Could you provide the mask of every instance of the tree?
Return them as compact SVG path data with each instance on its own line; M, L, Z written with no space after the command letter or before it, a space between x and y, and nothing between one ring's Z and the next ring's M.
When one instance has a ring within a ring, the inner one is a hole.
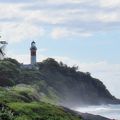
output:
M7 43L6 41L0 41L0 59L3 59L5 55L5 50L4 52L5 49L5 45L6 47Z
M87 76L91 76L91 73L90 72L86 72L86 74Z

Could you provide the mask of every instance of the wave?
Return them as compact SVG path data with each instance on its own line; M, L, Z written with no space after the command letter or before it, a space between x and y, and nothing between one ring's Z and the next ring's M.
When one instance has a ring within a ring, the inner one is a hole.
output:
M95 115L99 115L113 119L120 120L120 105L103 105L99 106L94 106L80 107L74 108L74 110L85 113L90 113Z

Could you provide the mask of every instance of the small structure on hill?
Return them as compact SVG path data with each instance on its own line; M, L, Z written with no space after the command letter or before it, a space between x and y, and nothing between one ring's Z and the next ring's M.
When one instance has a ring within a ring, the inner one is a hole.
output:
M37 54L36 55L37 49L35 41L33 41L31 42L30 53L30 64L21 64L21 68L32 69L36 69L37 71L38 68L36 64L37 62L36 58Z
M31 65L35 65L36 63L36 53L37 49L36 44L34 41L31 43L30 54L31 52Z

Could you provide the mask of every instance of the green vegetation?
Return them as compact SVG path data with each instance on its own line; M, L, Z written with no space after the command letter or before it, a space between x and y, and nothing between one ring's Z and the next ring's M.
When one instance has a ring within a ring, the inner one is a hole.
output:
M40 101L40 96L38 92L37 92L35 88L29 85L28 85L20 84L22 85L13 86L15 87L3 88L1 86L0 91L0 102L4 103L15 102L29 102L36 101Z
M28 85L17 85L19 86L12 87L8 89L2 88L1 86L0 91L0 120L81 120L81 117L77 115L67 112L61 107L59 107L46 103L38 101L39 98L36 99L35 97L36 95L34 94L37 94L35 89Z
M81 116L80 115L76 115L73 111L73 113L66 112L68 111L64 110L64 108L60 107L58 107L45 103L41 102L37 102L27 103L15 102L17 103L10 103L6 105L8 106L4 106L4 104L0 110L0 120L82 120Z
M17 76L19 75L20 69L18 69L18 65L11 61L8 61L12 59L10 59L6 60L5 58L5 60L1 60L0 63L0 86L11 86L15 84L15 81L17 81ZM14 59L13 61L15 61Z
M14 120L14 114L13 113L8 107L2 106L2 109L0 111L0 120Z
M81 120L81 117L70 113L66 112L65 111L63 108L57 107L49 104L43 103L42 102L38 103L32 102L34 103L10 103L8 106L12 109L14 110L22 116L20 117L24 117L24 119L22 120ZM16 116L15 120L18 120L19 118L22 119L18 116L20 115Z

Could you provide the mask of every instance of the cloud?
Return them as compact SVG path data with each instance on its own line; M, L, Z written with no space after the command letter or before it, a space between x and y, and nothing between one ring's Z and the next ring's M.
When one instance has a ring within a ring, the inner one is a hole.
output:
M7 3L5 4L0 4L0 9L1 7L0 14L0 33L2 37L4 40L8 40L8 42L18 42L29 39L34 39L43 35L45 31L43 27L35 25L33 22L26 21L25 18L26 18L30 15L26 12L25 14L25 12L20 10L20 8L24 6L24 4L10 4L12 3L8 4Z
M77 32L73 30L69 30L64 28L57 28L53 29L53 30L51 34L51 36L55 39L59 39L71 36L74 37L76 36L89 37L93 35L90 33L79 31L77 31Z
M47 3L57 4L61 4L72 3L76 3L76 4L84 2L84 0L73 0L75 1L71 0L65 0L67 1L62 0L55 0L57 1L53 0L46 0Z
M100 5L103 7L111 8L116 7L118 7L120 3L120 0L99 0Z
M34 21L32 20L36 21L41 24L43 23L44 25L51 26L56 29L56 28L61 27L68 29L74 29L75 31L79 29L81 30L81 29L86 32L96 32L101 31L103 32L107 30L105 29L116 30L118 27L120 23L119 18L120 20L120 16L119 14L120 10L113 9L109 9L107 5L105 8L105 4L109 2L106 0L105 1L101 0L96 1L94 0L74 0L76 1L70 0L66 1L60 0L54 1L56 0L46 0L43 2L44 1L39 1L36 5L35 3L32 5L24 7L23 10L28 12L30 11L35 13L31 15L28 19ZM115 2L113 1L108 3L115 4L115 5L119 2Z
M98 21L105 23L118 22L119 22L120 16L118 13L114 12L109 12L105 13L104 12L100 13L97 13L99 14L95 17L99 20Z
M19 0L21 1L15 0L0 0L1 3L14 3L12 4L16 3L14 4L19 3L25 3L34 2L34 0Z
M3 33L3 34L8 37L5 38L10 38L13 42L22 40L22 39L26 40L27 35L29 40L29 34L31 34L32 33L31 29L33 29L33 33L33 37L36 37L40 35L40 33L43 33L44 29L45 28L50 30L48 32L52 34L51 36L55 39L61 36L70 39L68 38L76 36L83 37L90 36L96 34L96 32L103 32L107 30L118 30L118 29L120 25L120 12L119 5L120 1L118 0L110 0L112 1L106 0L97 0L99 1L93 0L65 0L67 1L61 0L40 0L32 1L34 0L27 1L29 0L21 1L13 0L11 1L8 0L4 1L0 1L0 27L2 26L2 30L0 28L0 32L1 31L8 31ZM6 30L8 25L9 28L12 32ZM12 37L16 34L15 38L16 40L15 41ZM23 37L18 33L22 33ZM16 28L13 26L17 26Z
M7 22L9 23L4 23L0 24L1 33L2 35L2 39L7 40L9 41L7 42L19 42L23 40L35 39L35 38L40 36L44 34L44 29L42 28L40 28L32 24L28 23L19 23L21 24L17 23L11 23Z
M19 18L22 16L23 16L23 15L20 10L20 7L24 6L20 4L16 5L17 4L4 4L0 2L0 9L1 7L0 14L0 19L6 19Z
M45 52L49 50L46 48L42 48L37 50L39 54L39 52Z

